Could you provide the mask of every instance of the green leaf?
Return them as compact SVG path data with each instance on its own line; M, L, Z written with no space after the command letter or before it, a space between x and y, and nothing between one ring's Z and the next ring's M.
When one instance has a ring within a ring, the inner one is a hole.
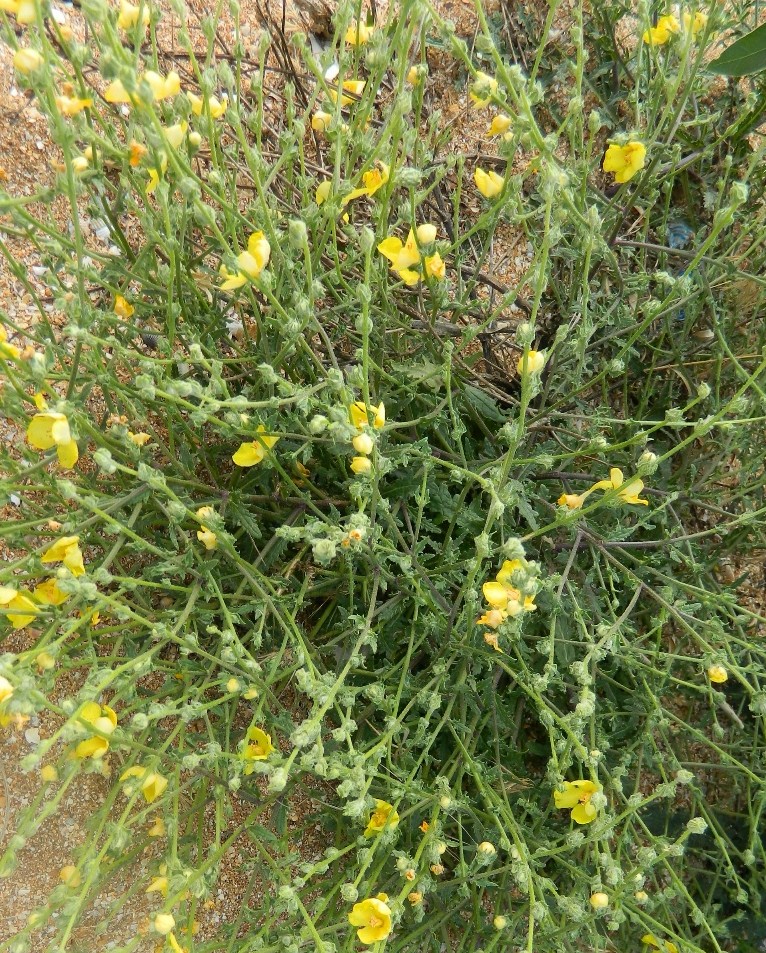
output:
M736 77L749 75L766 70L766 23L736 41L723 52L718 58L708 65L707 70L722 75Z

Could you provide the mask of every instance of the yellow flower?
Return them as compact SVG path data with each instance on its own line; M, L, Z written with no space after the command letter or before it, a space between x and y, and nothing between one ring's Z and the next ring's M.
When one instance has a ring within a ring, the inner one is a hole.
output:
M121 0L117 25L119 29L126 31L134 27L140 22L144 28L150 23L150 12L148 3L144 3L142 7L138 5L134 5L125 0Z
M606 491L618 489L618 496L621 501L628 504L633 504L648 505L648 500L639 498L639 493L644 489L644 484L642 480L638 478L634 478L630 480L625 485L623 472L618 468L610 468L610 479L596 482L588 493L598 489L602 489Z
M217 546L217 537L204 523L197 532L197 537L207 550L213 551ZM200 507L196 512L196 516L201 520L210 517L214 512L213 508L209 506Z
M363 174L362 179L364 183L366 194L372 196L385 184L389 181L390 171L390 167L381 161L377 161L376 165L377 167L368 171Z
M81 885L81 876L75 865L65 865L59 872L59 878L65 886L71 889L75 889Z
M490 608L477 620L477 624L485 625L493 629L498 628L504 622L507 617L507 613L502 609L494 608ZM497 649L496 636L494 643L489 641L486 634L484 639L495 648Z
M95 728L103 734L112 734L117 725L117 716L114 710L108 705L101 705L96 702L87 702L79 712L78 717L83 721Z
M557 808L564 809L571 809L571 817L577 824L586 824L592 822L597 817L597 810L591 803L592 796L601 790L600 786L589 780L564 781L564 791L554 791L554 801Z
M477 167L474 174L475 184L482 195L486 198L493 198L500 194L504 186L505 179L493 170L487 172Z
M221 266L221 273L226 279L219 289L224 291L231 290L241 287L249 280L253 280L258 277L270 260L270 245L263 232L259 231L253 233L249 236L247 250L240 253L236 260L240 270L232 275L225 266Z
M21 593L10 587L0 586L0 608L10 610L5 617L15 629L21 629L34 620L39 611L38 607L26 593Z
M217 97L211 96L206 99L187 91L186 94L191 106L192 112L195 116L200 116L204 112L206 102L210 112L211 118L216 119L221 117L225 113L228 106L228 98L224 96L223 101L219 101Z
M26 437L29 444L39 450L47 450L56 446L59 463L66 469L72 469L77 462L79 454L76 442L72 439L68 419L63 413L46 412L34 415L28 427Z
M153 100L158 101L176 96L181 91L180 78L177 72L172 71L165 77L148 69L136 82L145 81L150 88ZM105 101L112 103L127 103L134 104L140 101L135 93L129 93L121 80L117 79L108 86L104 93Z
M661 941L657 940L652 934L647 934L642 937L642 943L652 946L661 951L661 953L678 953L678 947L673 943L667 940Z
M413 891L408 894L407 899L414 907L422 902L423 896L422 892Z
M421 71L418 66L412 66L408 71L406 75L406 81L409 85L414 86L418 85L421 77Z
M590 900L591 906L596 910L606 909L609 905L609 898L607 894L603 892L596 892L590 896Z
M354 905L348 916L349 923L354 927L358 927L357 936L361 942L369 945L385 939L391 931L391 910L385 902L377 897L366 899Z
M33 23L36 21L36 15L37 5L35 0L0 0L0 11L14 15L18 23L22 25Z
M130 441L136 445L142 447L151 440L151 436L144 432L134 433L128 430L127 435Z
M179 943L173 932L168 934L167 939L169 945L173 953L189 953L186 947L182 947Z
M642 38L644 43L655 45L663 45L669 41L673 35L680 31L680 26L675 16L671 15L667 15L659 18L656 26L650 28L644 32Z
M143 80L150 86L154 100L158 101L176 96L181 92L180 78L177 72L172 71L164 77L152 70L147 70L143 75Z
M366 83L361 80L345 80L342 87L344 91L351 93L351 96L341 96L341 104L345 106L357 101L364 91ZM333 102L337 101L337 90L331 87L329 92Z
M148 887L146 888L145 893L148 894L154 892L160 892L163 897L167 897L168 891L168 877L163 875L153 877Z
M498 83L496 79L481 71L477 71L475 80L470 88L469 95L471 100L477 108L483 108L488 105L493 95L497 93Z
M708 21L708 17L704 12L697 11L692 14L685 10L682 17L684 29L687 31L691 30L692 36L695 37L706 27Z
M58 778L58 772L55 766L49 764L43 766L40 771L41 780L45 783L54 783Z
M116 79L107 87L104 93L105 100L110 103L132 103L135 98L133 95L129 94L121 80Z
M159 818L148 828L148 836L153 837L160 837L165 836L166 832L165 824L163 818Z
M153 194L158 185L162 176L166 173L168 165L168 161L167 157L164 153L160 153L160 164L158 169L153 167L148 170L149 177L149 181L146 186L146 194Z
M35 657L35 663L41 672L50 670L56 667L56 658L47 651L42 651Z
M528 375L540 373L545 365L546 358L544 352L533 350L529 350L526 354L519 359L517 363L517 369L519 374L523 374L525 370ZM524 366L526 361L526 370Z
M114 313L121 318L126 319L132 316L135 310L135 309L121 294L116 294L113 309Z
M378 406L370 405L369 412L363 401L357 401L349 407L350 420L353 426L359 429L370 424L370 413L372 416L372 425L377 429L381 429L385 426L386 418L385 406L381 400Z
M375 799L375 809L370 818L364 833L368 837L387 829L393 829L398 825L400 817L392 805L386 801Z
M345 35L345 42L354 46L358 46L366 44L369 40L374 32L375 27L360 20L353 23L349 26Z
M498 635L494 632L486 632L483 637L486 644L493 648L493 650L501 654L504 654L501 648L500 649ZM478 622L481 623L483 619L479 619ZM495 610L490 610L494 612Z
M534 602L534 596L522 596L519 590L497 581L491 581L483 584L483 591L484 597L492 609L503 613L505 617L515 617L523 611L532 612L537 608ZM482 624L490 624L485 615L478 621ZM498 617L492 616L493 621Z
M65 95L59 95L55 97L55 101L58 111L64 116L71 117L92 106L93 98L86 98L72 97Z
M85 573L82 553L79 547L79 536L68 536L60 539L47 549L41 557L43 563L57 562L62 561L74 576L79 576Z
M332 115L322 110L318 110L312 115L311 126L314 131L321 132L326 132L330 127L333 119Z
M44 605L55 606L62 604L69 598L69 594L62 591L59 587L55 578L51 578L42 583L38 584L33 591L33 596L36 601Z
M197 531L197 538L204 546L206 550L211 551L216 549L218 541L217 540L217 536L213 532L203 525L200 530Z
M151 803L157 799L163 793L167 787L168 783L167 779L158 773L150 771L148 768L140 766L133 766L124 772L120 777L120 781L135 777L141 779L141 790L146 802Z
M721 684L725 683L728 679L728 672L721 664L715 664L708 667L707 672L709 680L714 683Z
M0 704L1 704L10 698L14 694L14 689L10 682L4 676L0 676ZM386 802L375 802L378 803L383 804ZM398 822L398 815L397 820Z
M582 507L588 494L587 492L582 494L562 494L557 501L559 505L564 506L571 510L583 508Z
M429 277L442 280L446 277L446 265L438 252L436 252L432 255L424 258L424 268L425 274Z
M109 739L103 735L112 735L117 725L117 716L113 709L106 705L100 705L95 702L87 702L78 714L80 719L90 725L98 731L99 735L89 737L77 745L74 752L75 757L81 759L91 758L95 760L103 757L109 749Z
M188 129L188 122L182 121L164 129L165 135L169 144L175 149L180 148Z
M617 183L626 183L632 178L644 167L646 154L646 147L639 141L632 140L622 146L612 143L607 149L603 162L602 167L605 172L612 172Z
M7 343L7 333L5 327L0 324L0 357L9 358L17 361L21 356L21 350L14 345Z
M262 729L258 727L250 727L247 732L246 737L246 743L242 756L244 760L249 762L267 760L271 754L275 749L272 743L271 736ZM253 769L252 765L247 765L244 772L247 776L252 773Z
M248 467L256 465L263 461L268 451L272 449L278 441L279 437L275 435L260 436L255 440L250 442L242 443L237 452L233 455L232 459L235 464L241 467ZM266 434L266 427L262 424L256 428L256 433L260 435Z
M14 52L13 63L16 70L24 75L28 75L41 67L44 61L42 55L37 51L31 48L20 48Z
M350 467L353 472L358 475L365 475L371 473L372 465L368 457L364 456L356 456L351 459Z
M508 586L512 586L512 576L515 571L523 568L522 560L517 559L512 560L504 560L501 568L496 575L496 580L502 584Z
M420 261L420 255L414 230L410 229L407 239L404 243L397 236L390 236L377 245L378 251L388 259L393 270L398 271L406 269Z
M146 146L135 140L131 140L129 144L129 163L131 167L137 167L140 163L143 157L148 151Z
M494 117L490 126L487 131L487 135L492 137L505 134L509 129L512 123L511 117L501 113Z

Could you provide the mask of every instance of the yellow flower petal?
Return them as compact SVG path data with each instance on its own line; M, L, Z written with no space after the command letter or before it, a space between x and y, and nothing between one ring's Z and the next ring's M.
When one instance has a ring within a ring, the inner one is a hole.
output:
M12 611L7 615L7 619L14 628L19 629L23 628L35 619L39 611L37 605L24 593L17 593L7 604L7 608Z
M113 310L116 315L124 319L130 318L135 313L135 308L128 302L126 298L119 294L116 294Z
M477 167L474 174L475 184L482 195L486 198L493 198L500 194L504 186L505 179L493 170L488 172Z
M509 116L501 113L495 116L487 132L487 135L492 137L505 134L509 129L511 125L511 120Z
M374 31L374 26L366 24L364 21L358 20L350 25L347 30L345 36L345 42L354 46L358 46L366 44L371 37Z
M68 536L60 539L50 547L40 558L43 563L62 561L74 576L82 575L85 571L82 553L79 547L79 536Z
M615 144L609 144L602 165L604 171L613 173L615 177L615 182L622 184L630 180L645 166L646 148L640 141L629 141L626 145L622 146Z
M505 610L509 600L509 594L510 590L504 585L496 581L485 582L482 588L484 598L493 609Z
M355 904L348 916L349 923L353 926L358 927L357 936L362 943L369 944L378 942L386 938L391 931L391 910L385 902L377 897L372 897Z
M398 814L390 803L385 801L376 799L375 804L375 809L372 814L365 830L365 836L371 836L386 829L394 829L398 824L400 819Z
M376 168L364 173L362 177L367 194L373 195L389 181L390 167L379 160Z
M33 591L33 596L36 601L44 605L57 606L63 603L69 598L69 594L62 591L58 586L55 578L51 578L42 583L38 584Z
M79 743L75 748L74 754L76 758L81 759L91 758L97 760L103 757L109 749L109 741L104 738L94 736Z
M497 93L498 85L497 80L482 71L477 71L476 78L471 87L469 93L470 99L477 108L483 108L488 105L493 95Z
M445 263L437 251L435 254L424 259L424 266L425 274L429 277L440 280L444 279L446 275L446 267Z

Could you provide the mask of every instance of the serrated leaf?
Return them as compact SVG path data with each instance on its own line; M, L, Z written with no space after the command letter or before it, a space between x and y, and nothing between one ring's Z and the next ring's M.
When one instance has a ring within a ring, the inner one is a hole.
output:
M766 69L766 23L737 40L730 46L715 60L708 65L707 70L721 75L735 77L748 76Z
M483 391L471 385L466 385L464 392L465 397L485 421L498 424L504 424L507 420L507 416L499 409L495 400Z

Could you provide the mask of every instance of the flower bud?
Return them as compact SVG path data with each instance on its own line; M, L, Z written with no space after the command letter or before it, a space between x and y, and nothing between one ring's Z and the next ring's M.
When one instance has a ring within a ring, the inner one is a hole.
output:
M707 672L710 681L717 684L725 683L728 679L728 672L721 664L716 664L708 667Z
M607 894L602 892L595 892L590 898L591 906L596 910L606 909L609 905L609 898Z
M309 423L309 432L315 436L321 434L327 427L329 423L328 418L322 415L315 415Z
M299 249L305 246L308 239L307 228L305 222L301 219L291 219L288 224L288 231L290 242L294 247Z
M154 930L161 935L167 935L172 931L175 926L175 920L172 914L168 913L160 913L155 916L153 923Z
M366 456L372 453L374 446L374 442L371 436L366 433L361 433L354 437L352 441L353 446L357 453Z

